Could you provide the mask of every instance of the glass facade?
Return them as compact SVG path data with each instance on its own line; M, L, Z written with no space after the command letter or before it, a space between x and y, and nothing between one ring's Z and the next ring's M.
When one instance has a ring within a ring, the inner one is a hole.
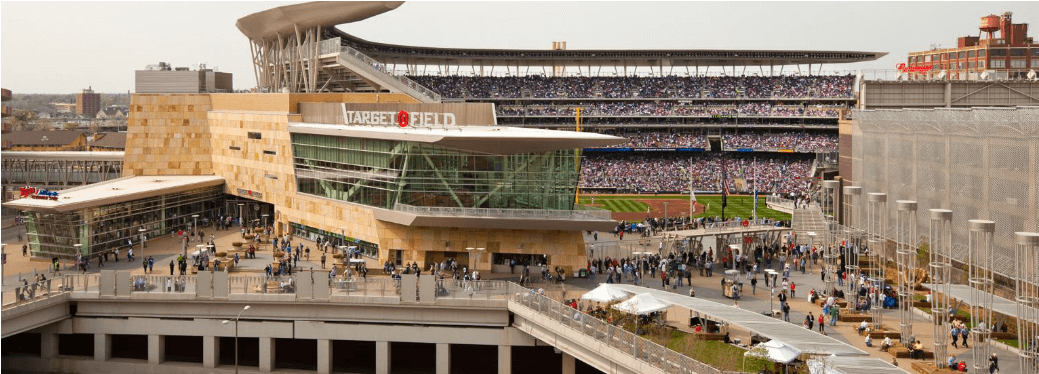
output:
M508 155L489 155L414 142L353 138L305 134L292 134L295 170L298 192L393 210L396 204L426 207L445 207L572 210L578 181L577 159L573 150L559 150L550 152Z
M199 214L201 218L213 218L223 207L223 187L215 186L179 192L149 198L61 213L22 212L26 222L29 241L32 255L46 258L55 257L69 258L75 256L76 251L75 244L82 244L81 253L85 255L110 251L116 248L126 248L130 245L138 246L141 240L139 229L144 228L148 238L169 234L171 230L189 229L192 224L191 214Z
M292 230L293 236L307 239L316 243L321 244L328 240L336 249L340 246L357 246L362 255L373 258L378 258L378 244L350 237L345 236L339 233L335 233L292 222L290 223ZM320 250L320 248L314 248L311 250Z

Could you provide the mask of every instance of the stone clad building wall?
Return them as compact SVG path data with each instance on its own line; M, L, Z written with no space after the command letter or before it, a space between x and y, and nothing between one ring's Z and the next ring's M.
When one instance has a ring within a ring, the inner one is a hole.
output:
M415 262L427 269L427 252L432 252L428 260L440 261L445 251L466 253L466 247L480 247L488 249L479 257L478 270L491 269L491 253L501 252L550 255L550 264L576 269L586 264L583 236L579 231L512 230L428 227L412 227L376 220L371 207L297 193L290 136L287 125L299 121L298 102L410 103L417 102L409 96L398 94L138 94L133 96L124 175L218 175L225 179L224 193L260 200L275 205L272 221L279 235L288 231L292 222L335 233L343 233L347 236L378 244L380 263L389 260L397 250L402 250L402 262Z

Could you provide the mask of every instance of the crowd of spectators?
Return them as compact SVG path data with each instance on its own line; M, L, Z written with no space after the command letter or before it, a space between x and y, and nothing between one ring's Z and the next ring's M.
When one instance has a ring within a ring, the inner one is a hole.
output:
M707 148L707 137L701 134L682 132L649 131L627 130L618 130L616 131L606 131L607 134L628 138L628 142L624 144L620 145L611 146L611 148L663 148L667 149L682 148Z
M497 107L497 115L502 116L575 116L577 108L581 108L582 116L658 116L662 117L681 116L727 116L770 117L837 117L842 106L774 105L768 102L747 102L736 104L712 104L708 105L667 101L598 101L559 105L542 104L538 103L526 105L502 105Z
M724 163L728 176L727 182L730 193L749 193L753 191L753 181L756 177L759 182L757 189L759 194L772 193L787 195L793 194L802 195L808 191L807 184L812 158L789 156L754 157L727 153L715 154L698 154L687 157L677 157L673 154L615 153L587 153L582 161L580 187L585 188L612 188L642 191L687 191L690 184L689 177L691 173L693 188L698 191L717 191L721 190L722 168Z
M410 76L408 77L448 98L810 98L852 98L854 77L850 75L828 75L806 76L793 75L789 76L742 76L738 77L712 76L682 77L676 76L654 77L556 77L534 76L508 77L447 76Z
M726 133L722 134L723 147L728 149L737 148L770 149L789 149L813 152L835 152L838 147L838 140L836 134L828 133L789 132L742 131L738 133Z

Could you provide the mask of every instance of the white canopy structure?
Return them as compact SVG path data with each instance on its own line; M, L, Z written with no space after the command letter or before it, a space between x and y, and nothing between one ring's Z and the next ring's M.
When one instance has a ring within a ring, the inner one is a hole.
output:
M802 352L796 348L785 344L777 340L770 340L769 342L763 343L745 353L745 356L754 356L767 358L771 361L786 364L788 364L800 356Z
M594 301L604 303L610 302L626 298L631 295L629 293L609 284L602 283L596 288L582 295L581 299Z
M669 302L661 300L648 293L639 294L624 302L614 305L613 308L620 311L632 314L643 315L663 310L670 308L673 304Z

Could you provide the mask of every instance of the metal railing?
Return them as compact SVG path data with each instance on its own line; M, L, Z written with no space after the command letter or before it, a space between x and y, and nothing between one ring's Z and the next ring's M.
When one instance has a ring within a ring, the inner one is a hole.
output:
M39 305L40 302L59 295L63 294L67 291L64 278L56 278L19 285L12 289L4 291L0 294L0 301L4 310L16 307L22 307L34 309L33 305Z
M631 333L625 330L572 308L542 295L535 294L532 290L512 283L510 287L509 308L523 307L561 324L576 332L617 350L668 373L722 374L726 372L689 357Z
M475 208L451 207L420 207L397 203L393 210L412 214L451 217L481 217L523 219L554 219L603 221L611 220L611 212L607 210L598 208L578 205L572 210L528 209Z
M195 276L181 275L183 276L173 275L135 275L131 277L130 293L175 293L194 292Z
M418 96L422 96L433 102L441 102L443 96L402 75L394 75L392 71L386 68L386 65L350 47L343 46L340 50L340 56L348 56L360 62L367 67L370 67L372 70L397 80L407 88L411 90Z
M396 279L386 278L374 278L354 277L352 278L341 278L329 279L329 288L331 295L360 296L400 296L401 281Z
M506 299L510 289L511 282L491 280L471 281L467 281L460 279L449 279L439 280L436 281L436 298L441 299L497 299L502 300Z
M759 219L755 220L748 220L746 226L742 225L744 221L733 221L709 223L704 224L704 228L706 232L717 232L736 229L748 229L775 226L776 221L769 219Z

